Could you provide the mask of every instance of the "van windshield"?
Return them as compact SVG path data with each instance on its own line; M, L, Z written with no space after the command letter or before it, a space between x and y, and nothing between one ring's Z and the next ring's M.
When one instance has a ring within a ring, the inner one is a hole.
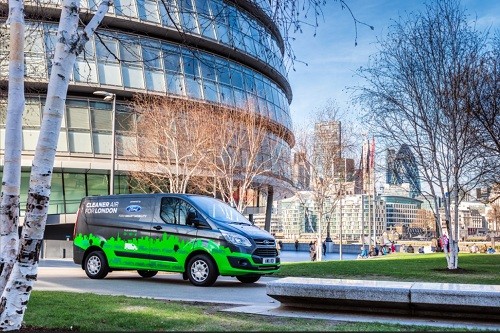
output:
M227 223L231 223L246 224L251 225L251 223L240 213L235 209L220 200L208 197L192 197L192 199L198 206L201 210L215 220Z

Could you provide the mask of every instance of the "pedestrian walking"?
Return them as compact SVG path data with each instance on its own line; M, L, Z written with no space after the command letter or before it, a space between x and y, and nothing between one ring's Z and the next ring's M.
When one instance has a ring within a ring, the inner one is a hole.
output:
M322 244L323 256L326 256L326 242L325 240Z
M317 249L316 245L317 243L316 239L314 242L310 242L310 257L311 261L316 261L316 257L317 253L316 254Z
M360 252L357 257L359 259L369 258L368 257L368 250L363 246L360 247Z
M295 251L298 251L299 246L299 242L296 238L295 243Z

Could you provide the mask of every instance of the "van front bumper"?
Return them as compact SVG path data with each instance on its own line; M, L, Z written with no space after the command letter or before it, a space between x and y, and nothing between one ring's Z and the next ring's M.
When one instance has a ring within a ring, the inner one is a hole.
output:
M249 259L240 257L236 257L228 256L227 258L232 268L236 269L240 269L248 271L261 272L273 271L277 271L280 267L280 257L275 257L275 264L262 264L263 260L263 257L252 256L252 261L255 263L252 263Z

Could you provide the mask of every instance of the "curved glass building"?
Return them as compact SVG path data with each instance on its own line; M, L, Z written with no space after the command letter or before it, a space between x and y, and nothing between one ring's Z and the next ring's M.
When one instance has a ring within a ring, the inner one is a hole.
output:
M400 185L404 183L409 183L410 187L410 197L415 198L421 194L421 186L418 167L415 158L408 145L402 144L396 155L395 150L388 150L387 161L387 183L393 185Z
M94 95L94 91L103 90L116 95L115 146L117 150L115 168L114 193L135 192L126 172L131 167L127 157L135 154L138 147L135 134L136 116L127 103L134 94L153 94L186 99L200 103L209 103L258 113L269 121L269 128L279 126L283 135L278 136L276 131L269 131L268 138L283 150L282 158L285 165L290 165L290 146L294 144L289 107L292 96L284 65L284 43L278 27L272 20L268 2L255 0L116 0L94 36L87 44L85 51L77 58L69 90L56 156L49 213L63 219L76 211L82 196L109 194L110 161L112 148L112 103ZM27 24L25 53L26 107L23 123L23 169L21 194L27 193L30 166L39 132L60 12L60 0L41 0L42 8L34 2L26 2ZM6 149L3 141L7 98L9 37L7 25L1 24L0 32L0 150ZM82 0L81 21L87 22L98 4L98 0ZM273 177L277 184L288 185L291 179L290 166ZM0 0L0 23L5 23L8 6L7 0Z

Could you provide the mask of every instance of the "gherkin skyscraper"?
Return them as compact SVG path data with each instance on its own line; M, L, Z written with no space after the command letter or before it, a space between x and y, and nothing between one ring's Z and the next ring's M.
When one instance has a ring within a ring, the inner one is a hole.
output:
M389 149L387 153L387 167L386 182L391 185L401 185L404 183L409 183L410 187L410 197L415 198L421 194L421 187L418 167L414 156L409 146L404 143L396 153L394 149Z

